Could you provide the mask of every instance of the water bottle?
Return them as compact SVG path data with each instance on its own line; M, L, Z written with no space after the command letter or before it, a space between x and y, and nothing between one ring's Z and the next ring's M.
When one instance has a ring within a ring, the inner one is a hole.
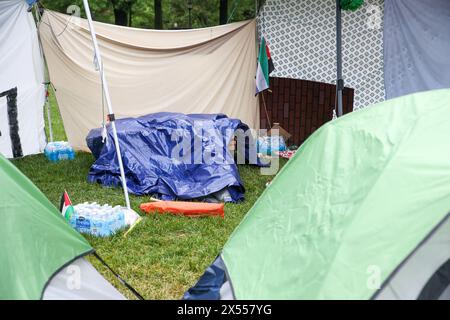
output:
M98 236L99 232L101 229L101 221L99 221L97 212L95 208L92 208L89 214L89 218L92 222L91 228L90 228L89 232L91 235Z
M60 160L61 150L61 143L59 142L55 142L54 148L53 150L53 154L52 158L54 159L54 162L56 162Z
M53 162L56 162L57 160L56 146L55 143L48 143L44 150L44 153L47 158L48 159Z
M56 162L62 160L73 160L75 157L75 153L73 149L68 142L62 141L58 141L54 142L49 142L44 150L44 153L49 160L53 162Z
M121 206L117 206L113 207L107 204L101 205L94 202L93 203L86 202L74 206L74 213L69 222L75 229L82 233L87 233L95 236L104 237L112 235L121 229L126 225L125 214Z
M119 230L125 227L125 215L123 211L124 210L120 210L118 213L117 220L117 224L118 222L117 229L115 230Z
M67 151L68 149L65 143L63 142L62 142L59 148L59 160L68 160L68 156Z
M76 223L75 223L78 216L78 212L80 211L74 209L74 211L69 220L69 223L74 229L76 225Z
M102 215L103 226L102 229L102 236L108 236L112 234L111 223L111 217L109 212L105 211Z
M75 153L72 147L67 143L68 151L68 159L70 160L74 160L75 158Z

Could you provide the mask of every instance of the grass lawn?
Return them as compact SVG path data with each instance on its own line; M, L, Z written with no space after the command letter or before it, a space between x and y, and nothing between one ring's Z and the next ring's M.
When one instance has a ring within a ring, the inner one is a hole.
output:
M246 190L245 201L238 204L225 204L225 219L213 217L193 219L179 216L161 215L146 216L140 224L124 239L123 233L107 238L87 237L88 241L108 263L147 299L179 299L188 288L193 285L218 254L232 232L265 188L265 184L273 177L260 175L259 169L251 166L238 166ZM75 161L64 161L55 164L47 161L44 155L29 156L12 162L37 185L57 207L61 194L64 190L68 191L74 203L93 201L101 204L124 205L122 189L114 188L105 188L99 185L89 184L86 179L90 167L94 160L93 155L86 153L77 153ZM66 137L56 102L52 95L51 100L53 129L55 140L65 140ZM134 298L113 276L94 259L89 259L107 279L129 298ZM131 197L132 208L139 213L139 204L148 201L148 197Z

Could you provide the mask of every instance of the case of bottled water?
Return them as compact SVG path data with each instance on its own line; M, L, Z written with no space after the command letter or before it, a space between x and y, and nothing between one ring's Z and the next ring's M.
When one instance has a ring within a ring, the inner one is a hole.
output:
M257 143L257 147L258 153L261 153L265 155L271 155L275 153L277 151L286 151L287 149L284 139L282 136L266 136L258 138Z
M57 162L61 160L73 160L75 157L75 153L73 149L68 142L62 141L58 141L56 142L49 142L45 148L44 152L47 158L48 159L53 162Z
M74 212L69 221L72 226L81 233L91 234L92 235L102 237L110 236L126 226L125 215L124 211L125 209L119 206L113 207L106 204L102 206L96 203L90 203L86 202L75 206L74 207Z

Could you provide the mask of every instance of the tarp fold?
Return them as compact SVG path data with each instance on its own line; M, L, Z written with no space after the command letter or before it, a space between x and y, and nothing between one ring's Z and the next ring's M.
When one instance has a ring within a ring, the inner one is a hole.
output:
M244 188L233 156L229 151L228 146L234 137L236 130L240 129L245 133L249 127L236 119L231 119L223 115L212 115L196 114L186 115L178 113L158 113L136 118L117 119L116 124L128 189L132 193L138 195L154 195L165 200L204 198L221 192L223 201L238 201L243 198ZM102 129L94 129L88 135L87 140L93 154L99 157L89 170L88 181L93 182L98 182L106 186L121 186L120 173L112 131L108 124L108 138L103 146L102 141ZM251 144L247 143L245 152L248 159Z

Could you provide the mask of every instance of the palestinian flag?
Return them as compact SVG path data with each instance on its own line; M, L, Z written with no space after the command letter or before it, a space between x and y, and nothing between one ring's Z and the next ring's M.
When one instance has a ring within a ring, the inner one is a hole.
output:
M60 210L62 214L66 221L70 221L70 219L74 212L74 209L71 201L66 190L64 192L62 195L60 203Z
M258 67L256 75L256 95L265 90L269 88L270 84L269 75L275 70L274 65L271 56L269 48L264 37L262 37L260 47L258 62Z

